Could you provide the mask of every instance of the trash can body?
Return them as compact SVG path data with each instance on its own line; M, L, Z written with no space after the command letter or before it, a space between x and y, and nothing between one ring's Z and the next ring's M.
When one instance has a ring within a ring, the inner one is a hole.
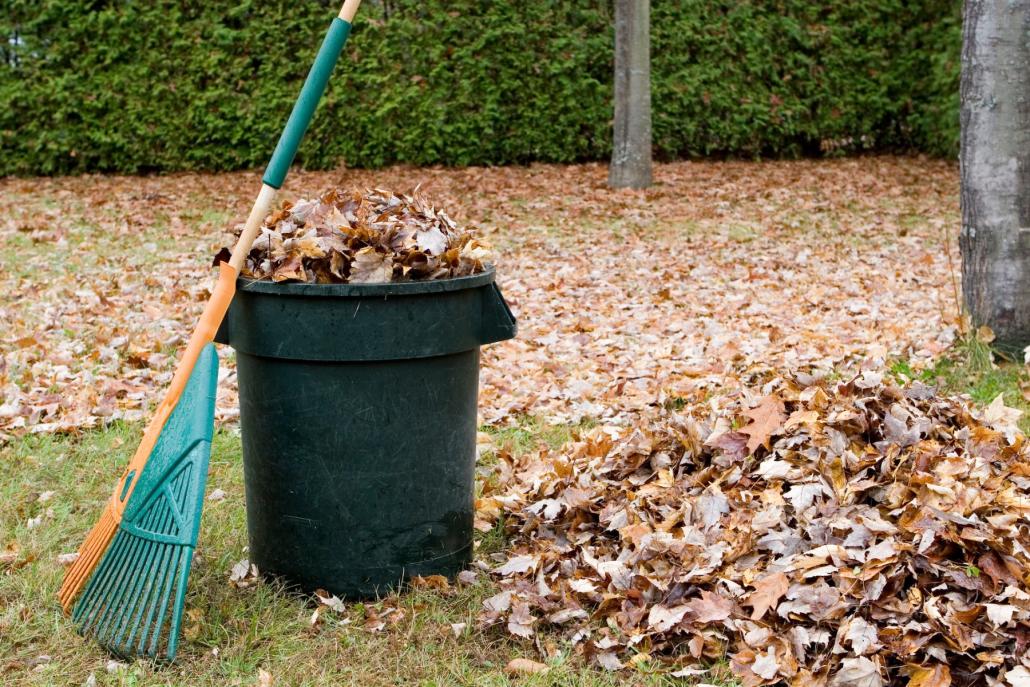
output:
M452 280L363 285L280 284L242 281L217 339L236 348L250 557L259 569L306 591L322 588L343 598L366 598L386 593L411 576L438 574L453 576L471 561L479 358L479 346L514 336L516 323L495 284L491 272Z

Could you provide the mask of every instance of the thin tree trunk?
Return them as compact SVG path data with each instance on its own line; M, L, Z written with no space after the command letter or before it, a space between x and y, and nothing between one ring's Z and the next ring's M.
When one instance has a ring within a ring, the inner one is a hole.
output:
M974 324L986 324L994 330L998 347L1013 353L1030 344L1030 0L966 0L964 11L961 87L961 190L962 224L960 243L963 259L963 295Z
M652 184L650 75L649 0L616 0L615 23L614 126L613 152L609 172L609 185L616 188L643 188Z

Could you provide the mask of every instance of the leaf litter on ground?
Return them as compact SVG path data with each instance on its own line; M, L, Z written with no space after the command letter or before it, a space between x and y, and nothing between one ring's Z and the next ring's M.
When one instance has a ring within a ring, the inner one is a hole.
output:
M1030 662L1030 442L1011 425L1019 411L995 407L979 413L919 382L897 387L874 372L863 372L844 382L801 373L755 378L752 384L710 399L700 395L679 410L656 408L627 427L599 426L582 432L567 446L514 456L502 453L501 480L477 501L477 518L491 524L502 516L512 540L492 571L502 590L483 604L479 622L527 638L543 626L561 631L584 658L615 671L642 654L678 671L726 657L743 687L763 685L983 685L1021 687Z
M1026 448L1003 401L973 419L959 402L893 388L877 375L893 357L924 365L949 347L957 331L954 254L958 222L957 169L951 162L880 156L826 161L673 163L656 165L656 186L639 192L608 190L603 165L536 165L521 168L298 171L290 188L423 188L498 248L499 280L520 321L519 339L484 349L480 406L485 424L503 427L530 413L554 424L599 421L569 449L507 460L507 478L481 498L476 525L488 527L503 513L515 524L511 565L482 619L531 638L541 627L565 628L585 658L612 670L652 656L685 677L703 674L695 665L728 650L741 681L810 684L1030 685L1030 668L1015 661L1026 649ZM212 276L203 259L224 242L216 234L245 216L256 174L0 179L0 338L0 442L25 433L68 432L118 420L138 421L169 381L179 349L204 303ZM852 371L871 370L843 386L792 376L755 388L753 379L799 369ZM218 421L236 421L236 371L230 357L219 375ZM381 244L350 246L361 274L386 273ZM0 567L16 570L25 561L5 551ZM247 585L256 574L247 563L232 582ZM374 613L365 624L375 632L392 616ZM325 272L300 258L305 278ZM285 189L295 208L306 197ZM437 254L429 239L417 253Z
M914 368L942 353L955 337L954 265L949 264L959 223L956 164L923 158L872 156L854 159L770 162L680 162L655 165L656 186L645 191L611 191L604 164L454 169L396 167L382 170L296 171L282 197L295 203L323 188L422 188L462 226L473 226L494 248L500 286L520 321L518 339L483 349L480 405L484 423L503 427L530 413L555 425L590 420L625 425L642 407L734 384L745 371L811 366L846 370L870 360L910 359ZM71 432L112 422L142 420L169 382L178 355L208 295L214 276L207 257L227 242L222 234L244 219L259 176L243 172L136 177L96 176L0 180L0 428L0 442L25 433ZM215 416L221 424L237 422L238 408L234 360L223 358ZM751 241L736 240L736 226L754 228Z

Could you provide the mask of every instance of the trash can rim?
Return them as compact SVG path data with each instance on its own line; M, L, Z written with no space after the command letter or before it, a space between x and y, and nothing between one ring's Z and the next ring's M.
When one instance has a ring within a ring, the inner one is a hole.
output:
M276 282L264 280L255 280L239 277L236 290L253 293L272 294L282 296L366 297L374 296L412 295L448 292L479 287L492 283L495 278L495 267L488 264L483 272L469 276L447 279L358 284L327 284L292 282Z

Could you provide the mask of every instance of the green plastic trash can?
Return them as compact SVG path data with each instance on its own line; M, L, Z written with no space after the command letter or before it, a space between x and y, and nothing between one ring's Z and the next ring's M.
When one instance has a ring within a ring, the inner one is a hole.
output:
M471 561L479 359L479 346L515 337L516 323L495 282L493 269L481 274L448 280L378 284L305 284L238 281L238 291L215 340L236 349L250 558L259 569L307 592L322 588L345 598L365 598L388 592L408 577L434 574L454 576Z

